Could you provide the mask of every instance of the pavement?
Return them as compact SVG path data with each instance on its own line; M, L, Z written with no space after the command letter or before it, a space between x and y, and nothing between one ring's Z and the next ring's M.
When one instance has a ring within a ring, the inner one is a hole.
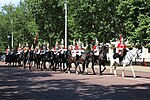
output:
M0 100L150 100L150 72L149 74L150 69L149 67L139 66L134 66L134 67L137 77L136 79L133 78L130 70L127 66L126 69L125 76L123 79L121 76L121 67L118 67L118 77L112 76L114 75L109 74L109 66L107 66L107 70L104 73L104 75L92 75L90 67L88 70L89 71L89 75L78 75L73 72L69 74L67 73L60 73L60 71L32 71L28 69L24 69L23 67L11 67L7 66L2 62L0 62ZM98 67L97 65L95 69L98 74Z

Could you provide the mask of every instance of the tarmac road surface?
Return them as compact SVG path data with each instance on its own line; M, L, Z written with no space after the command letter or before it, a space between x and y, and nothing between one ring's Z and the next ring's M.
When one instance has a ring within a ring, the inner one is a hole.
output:
M135 80L132 76L132 72L127 69L125 75L127 76L124 78L121 77L121 71L118 71L118 77L109 74L107 69L104 73L104 75L77 75L74 73L69 74L65 73L60 73L59 71L55 72L51 71L32 71L28 69L24 69L21 67L9 67L2 65L5 63L0 62L0 100L150 100L150 72L146 72L142 70L135 70L136 72L137 77ZM138 66L136 67L144 68L146 68L142 66ZM147 70L149 69L148 67Z

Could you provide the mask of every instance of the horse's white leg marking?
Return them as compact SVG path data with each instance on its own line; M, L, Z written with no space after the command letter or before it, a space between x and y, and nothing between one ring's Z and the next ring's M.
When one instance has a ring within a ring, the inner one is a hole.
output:
M33 60L33 65L35 68L35 62Z
M114 75L117 76L116 67L117 69L117 63L115 63L114 70Z
M133 74L133 77L136 78L136 76L132 65L131 63L130 67Z
M85 72L88 73L88 68L85 68Z
M122 73L122 77L124 77L125 66L127 65L123 64Z
M110 66L110 72L108 73L112 73L114 62L114 61L109 62L111 63Z

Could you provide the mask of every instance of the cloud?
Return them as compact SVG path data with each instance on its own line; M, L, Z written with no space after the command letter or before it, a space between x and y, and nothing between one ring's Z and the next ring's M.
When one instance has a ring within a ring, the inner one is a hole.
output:
M11 3L15 5L16 7L18 5L21 0L0 0L0 12L2 8L3 5L4 7L5 3L7 5Z
M6 5L11 3L17 5L18 5L21 0L0 0L0 8L6 4Z

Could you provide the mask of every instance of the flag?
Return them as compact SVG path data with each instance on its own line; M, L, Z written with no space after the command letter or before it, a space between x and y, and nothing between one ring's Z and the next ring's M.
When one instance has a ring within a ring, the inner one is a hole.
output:
M38 37L38 33L36 33L36 36L34 40L34 43L35 45Z

